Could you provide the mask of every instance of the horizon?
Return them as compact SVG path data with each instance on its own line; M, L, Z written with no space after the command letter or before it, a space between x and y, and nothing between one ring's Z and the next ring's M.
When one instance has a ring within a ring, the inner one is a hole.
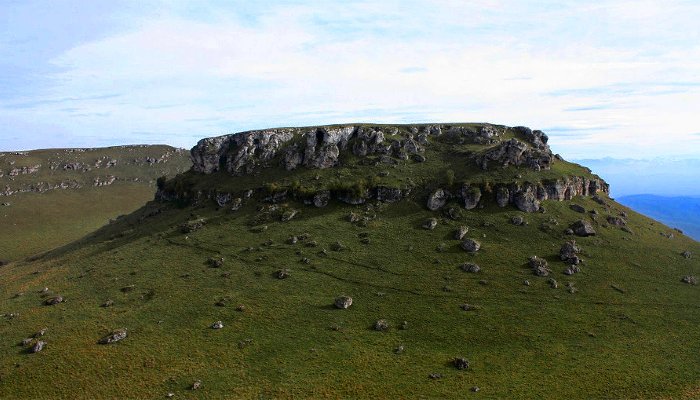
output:
M77 3L69 1L9 1L0 9L0 57L0 151L19 151L40 148L102 147L138 143L190 148L201 138L264 127L321 125L361 120L382 123L445 123L449 121L485 121L512 126L523 125L548 133L553 150L568 159L603 158L696 158L700 151L700 130L693 127L695 104L700 104L700 81L695 71L700 63L700 29L692 17L700 12L700 4L680 0L658 4L650 2L607 1L591 5L574 2L521 2L484 0L469 4L415 1L398 6L364 1L320 6L304 1L252 4L245 2L153 2ZM681 34L666 26L683 26Z

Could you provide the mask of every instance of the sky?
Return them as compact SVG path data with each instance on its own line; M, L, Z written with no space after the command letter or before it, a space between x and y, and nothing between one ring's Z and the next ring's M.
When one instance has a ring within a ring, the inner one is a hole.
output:
M0 0L0 151L55 147L81 147L139 143L163 143L189 148L200 138L259 128L353 122L403 123L424 122L484 122L528 126L548 132L553 150L570 159L613 158L651 159L661 157L700 158L700 23L700 1L667 0L535 1L517 0L431 1L130 1Z

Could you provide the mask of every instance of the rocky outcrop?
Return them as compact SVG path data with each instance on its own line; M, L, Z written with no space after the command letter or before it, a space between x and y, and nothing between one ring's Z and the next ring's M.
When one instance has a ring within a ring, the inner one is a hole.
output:
M537 171L550 169L554 157L546 144L541 148L531 146L517 139L513 138L494 147L484 152L476 159L477 163L482 169L487 170L494 165L503 167L514 166L524 166Z

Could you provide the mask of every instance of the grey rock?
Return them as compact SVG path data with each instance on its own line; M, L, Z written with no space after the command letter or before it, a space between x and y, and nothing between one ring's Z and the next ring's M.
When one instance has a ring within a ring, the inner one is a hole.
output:
M553 289L557 289L558 287L558 282L553 278L549 278L548 282L551 288Z
M352 305L353 301L352 297L348 296L340 296L335 299L334 304L336 308L341 309L347 309Z
M461 246L463 250L473 253L478 251L480 249L481 245L479 242L473 239L466 239L462 242Z
M609 216L605 219L607 220L609 224L616 226L625 226L626 222L624 218L616 216Z
M583 206L576 204L572 204L568 207L572 210L579 213L585 213L586 211L586 210Z
M211 326L212 329L222 329L224 326L222 322L223 321L215 321Z
M571 240L566 242L561 246L559 254L561 260L566 262L572 264L576 265L580 263L580 258L579 260L578 254L582 251L576 244L575 240Z
M475 273L477 273L481 271L481 269L479 265L472 263L465 263L460 266L460 267L464 272Z
M518 215L511 217L511 222L512 224L517 226L521 226L525 224L525 221L523 217L519 215Z
M442 189L438 189L430 195L427 202L427 209L434 211L443 207L446 203L449 197L447 193Z
M294 218L298 213L298 210L290 209L288 210L287 210L281 215L280 220L283 222L287 222Z
M480 200L482 195L481 190L477 187L464 185L461 190L461 194L464 206L464 208L468 210L476 208Z
M564 272L565 275L572 275L576 273L580 272L580 268L576 265L574 265L572 264L565 269Z
M386 202L390 203L400 201L402 198L402 190L398 188L387 187L381 186L376 187L376 197L378 201Z
M46 342L39 340L40 341L36 341L30 350L31 353L37 353L42 351L46 345Z
M122 340L126 338L127 336L127 330L126 328L122 328L116 330L105 336L98 341L99 344L112 344Z
M44 303L46 305L55 305L64 302L64 298L61 296L55 296L45 300Z
M508 188L503 186L499 186L496 190L496 197L497 205L500 207L505 207L509 204L510 200L510 193Z
M290 271L290 270L285 268L277 271L276 271L275 275L277 278L278 279L285 279L289 277L291 272Z
M517 208L522 211L530 213L536 212L540 210L540 203L533 192L529 190L525 191L521 191L516 193L514 197L514 202Z
M470 364L468 360L464 358L460 357L457 357L453 359L453 366L459 370L465 370L469 368Z
M433 230L435 229L438 224L438 222L436 218L430 218L424 222L423 227L424 229Z
M383 319L380 319L376 321L374 325L374 330L379 331L387 331L389 328L389 324L387 320Z
M551 268L550 270L546 260L535 256L529 257L529 265L535 275L542 277L547 277L551 272Z
M467 226L460 226L455 233L455 234L454 238L457 240L462 240L469 230Z
M572 229L575 235L585 237L590 236L594 236L596 233L589 221L582 220L578 220L572 224L570 228Z
M681 254L684 258L689 259L690 259L692 255L690 251L687 250L681 253Z
M698 280L696 276L690 275L686 276L685 276L680 280L684 283L692 285L696 285L698 284Z
M216 204L220 207L222 207L229 203L232 199L232 195L229 193L217 193L215 197Z
M236 198L232 200L231 204L231 208L229 208L233 211L236 211L240 209L242 205L242 201L243 202L241 198Z
M110 299L101 304L101 307L105 308L113 306L114 302L114 301Z
M313 199L313 205L316 207L321 208L327 206L328 203L330 199L330 191L324 190L318 192L314 194Z
M191 385L190 389L193 390L197 390L201 388L202 386L202 382L201 380L197 380Z

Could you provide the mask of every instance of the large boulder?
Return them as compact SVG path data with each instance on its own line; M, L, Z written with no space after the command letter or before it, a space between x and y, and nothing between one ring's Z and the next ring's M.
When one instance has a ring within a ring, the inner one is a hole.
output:
M473 253L477 252L480 249L481 245L479 242L473 239L465 239L462 243L461 245L462 249L468 252Z
M572 229L575 235L583 237L592 236L596 235L596 233L591 224L591 223L585 220L578 220L572 224L570 228Z
M478 187L466 185L462 187L461 192L462 199L464 203L464 208L468 210L476 208L480 200L482 195L481 191Z
M566 242L561 246L559 254L560 254L560 259L570 264L576 265L580 263L580 260L577 254L581 253L581 249L577 246L575 241L571 240Z
M540 207L540 203L535 194L532 191L529 190L525 191L521 191L515 194L514 198L514 202L517 208L522 211L526 212L531 213L539 211Z
M430 195L427 202L427 209L434 211L443 207L446 203L449 197L448 193L442 189L438 189Z

